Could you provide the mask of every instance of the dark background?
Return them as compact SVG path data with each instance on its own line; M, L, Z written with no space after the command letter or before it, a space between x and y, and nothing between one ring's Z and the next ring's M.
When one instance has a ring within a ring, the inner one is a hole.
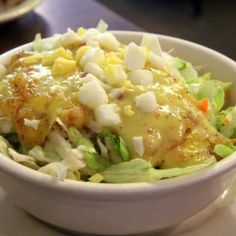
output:
M79 26L90 27L94 27L101 17L109 24L111 30L127 30L146 31L178 37L202 44L218 51L236 60L236 0L154 0L45 0L34 11L14 21L0 24L0 54L19 45L32 41L36 32L41 32L44 38L56 33L64 33L68 27L75 29Z
M236 59L236 0L145 0L100 0L100 2L109 7L147 31L178 37L199 43L221 52L234 59Z

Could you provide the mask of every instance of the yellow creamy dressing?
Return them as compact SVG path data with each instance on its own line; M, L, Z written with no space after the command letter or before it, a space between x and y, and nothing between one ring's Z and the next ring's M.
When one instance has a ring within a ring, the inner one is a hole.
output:
M167 167L174 166L185 166L199 162L210 156L210 144L207 139L213 135L218 137L215 129L211 127L206 118L196 106L197 102L189 93L181 81L177 81L167 76L159 75L156 79L156 84L148 88L144 88L140 86L134 86L129 89L125 89L120 98L111 101L118 105L121 111L122 124L114 129L126 140L132 157L140 157L134 149L132 142L132 138L135 136L143 136L145 150L143 158L148 160L155 166ZM146 91L154 91L157 101L157 105L156 112L152 113L142 113L135 105L135 97ZM131 116L125 114L124 110L130 104L135 114ZM195 144L204 146L203 150L199 149L197 154L195 151L194 155L189 155L192 149L196 150ZM191 141L187 146L187 149L184 145L188 142L188 136ZM196 134L192 136L188 134L192 132Z
M78 72L69 75L58 77L52 77L51 68L40 64L32 65L30 67L20 63L10 74L1 79L0 86L0 99L1 109L4 113L11 121L19 136L22 143L29 147L42 144L44 141L52 125L57 117L60 117L66 125L79 127L83 124L88 112L86 108L82 107L78 100L77 95L78 90L81 85L80 76ZM34 120L40 120L38 129L37 129L24 125L25 119Z
M116 98L109 97L109 103L118 105L121 122L119 125L112 127L102 127L116 131L126 142L132 158L140 157L150 161L155 166L165 168L195 164L211 156L215 143L223 143L226 139L218 133L210 124L203 113L198 108L198 103L189 92L183 82L166 72L150 68L150 64L146 63L145 68L151 70L153 77L153 85L143 86L125 82L107 89L107 93L114 88L122 88L122 93ZM65 123L67 127L72 126L79 128L86 126L92 116L94 119L93 110L79 103L78 94L83 79L86 74L78 64L76 70L62 75L55 76L58 71L53 70L53 62L54 58L47 56L47 60L37 56L29 59L34 61L33 65L26 65L20 60L26 56L23 54L13 59L9 67L9 74L0 80L0 104L3 112L11 121L23 144L29 147L43 144L57 116ZM157 100L156 112L143 113L135 104L135 98L148 91L153 91ZM121 64L127 70L124 65L123 58L123 50L121 49L117 52L110 52L106 53L102 68L106 71L108 64ZM143 137L144 154L142 157L138 155L133 145L133 137L139 137ZM25 125L24 120L26 118L30 120L34 119L40 121L37 129ZM66 58L72 58L73 54L60 48L57 53L61 53ZM74 57L81 58L80 54L85 52L89 48L84 48ZM106 82L106 78L103 74L102 80ZM60 67L56 68L62 73ZM69 61L71 65L73 69L73 63Z

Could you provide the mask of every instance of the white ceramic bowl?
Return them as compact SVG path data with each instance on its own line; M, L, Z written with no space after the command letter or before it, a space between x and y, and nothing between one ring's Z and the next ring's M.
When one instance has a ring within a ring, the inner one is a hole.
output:
M173 226L183 221L198 212L216 199L225 189L229 188L235 178L236 158L236 153L229 157L202 171L189 175L160 181L155 183L121 184L100 184L80 182L67 180L63 182L58 182L54 180L49 176L42 174L16 163L13 161L0 155L0 183L18 205L34 216L44 221L61 228L72 231L87 233L113 235L143 234L145 232L160 230ZM192 62L196 65L206 65L206 71L211 71L215 79L231 81L236 78L236 63L223 55L205 47L179 39L160 35L159 39L164 50L175 49L174 54ZM143 33L135 32L122 32L115 32L115 34L121 42L126 43L131 41L140 42ZM20 50L30 48L29 44L13 50L0 56L0 63L7 63L11 55ZM236 87L233 85L232 94L232 101L236 104Z

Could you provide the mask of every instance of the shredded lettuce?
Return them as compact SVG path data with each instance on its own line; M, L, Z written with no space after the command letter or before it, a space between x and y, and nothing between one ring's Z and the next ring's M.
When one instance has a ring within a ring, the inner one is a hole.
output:
M174 62L174 67L178 70L180 71L184 70L187 66L187 62L180 58L176 57L175 61Z
M37 170L39 169L39 167L36 162L34 158L30 156L22 154L20 154L13 149L12 148L8 148L8 151L9 155L14 161L23 165L31 168Z
M53 145L48 141L46 141L44 147L45 156L49 159L57 161L62 160L62 159L57 153L53 147Z
M62 181L66 178L67 174L67 169L62 163L58 162L54 162L49 164L48 164L40 168L38 171L49 175L55 177L59 180Z
M214 149L214 153L215 153L219 156L223 158L224 158L230 155L235 151L236 151L236 147L231 143L227 143L225 144L217 144Z
M33 49L38 52L41 52L43 48L43 44L41 34L39 33L38 32L35 36L35 38L33 42Z
M212 74L208 73L198 78L197 81L195 78L192 82L186 81L186 82L190 90L197 99L200 100L207 97L210 102L211 108L212 109L214 113L216 113L221 110L224 104L225 100L225 89L226 89L231 85L227 82L220 82L216 80L212 80L210 75Z
M81 176L79 171L77 170L75 171L71 170L67 170L66 178L68 179L75 180L81 180L80 176L81 178Z
M112 166L103 172L99 173L103 178L103 182L114 183L127 183L148 182L152 182L167 178L175 177L183 175L197 171L207 167L215 163L216 161L215 157L212 157L199 164L182 168L157 169L154 169L150 163L142 159L134 159L130 161L112 165Z
M101 174L97 173L93 175L89 178L89 180L90 182L99 183L103 181L103 176Z
M180 58L177 57L172 60L173 67L178 70L180 74L185 80L187 84L189 84L197 82L198 78L198 74L194 67L193 68L192 64Z
M108 28L108 24L102 19L100 19L96 28L96 29L102 33L106 31Z
M211 108L210 115L210 119L213 120L214 118L213 116L223 108L225 100L225 90L229 89L232 83L215 80L214 81L211 77L211 73L205 73L204 75L200 76L199 76L197 71L192 65L192 64L179 58L175 58L174 62L173 63L174 68L176 68L182 76L193 95L199 100L206 98L209 100L210 104L210 110Z
M219 125L219 113L224 106L225 102L225 91L229 89L232 83L212 79L211 73L206 73L200 77L196 70L190 63L183 60L179 58L175 58L173 66L178 70L180 74L184 79L185 82L189 89L196 99L201 100L207 98L209 102L208 113L208 119L213 126L217 128ZM232 131L232 128L227 127L227 131L222 130L224 135L230 131ZM220 128L217 130L221 132ZM229 137L228 133L226 136Z
M62 36L60 34L56 34L51 37L46 39L42 39L42 37L40 33L37 33L33 42L33 47L34 51L39 52L45 52L58 48L62 45Z
M119 136L113 134L109 131L107 130L103 130L99 135L99 137L104 138L102 139L106 138L110 139L111 143L113 148L120 157L122 161L128 161L130 160L130 156L127 145L123 138Z
M94 149L93 144L89 139L84 137L80 132L79 130L74 127L70 127L68 130L68 135L69 139L72 143L73 147L79 147L77 146L82 145L86 146L87 150L89 148Z
M3 77L7 72L7 71L6 67L2 64L0 64L0 77Z
M81 153L77 148L73 149L71 145L63 136L58 130L52 130L48 135L48 139L57 153L64 161L64 162L72 168L72 165L69 163L73 163L73 169L79 169L85 167L85 162L84 164L83 158Z
M39 146L35 146L35 147L30 150L29 150L28 154L33 157L34 157L38 165L42 166L48 164L52 162L59 161L62 159L57 155L51 155L49 154L48 156L48 152L46 150Z
M206 80L199 78L199 89L197 94L196 95L197 99L200 100L204 98L208 98L212 106L212 109L216 112L220 111L224 104L224 99L225 95L224 90L216 81L217 80Z
M108 150L106 146L104 145L99 137L97 137L96 142L97 140L97 144L100 150L101 156L108 160L109 160Z
M86 124L86 128L79 130L74 127L66 127L58 118L49 133L44 143L40 146L36 146L30 149L22 145L16 132L12 126L11 122L4 117L0 117L0 132L5 136L0 138L0 153L10 158L19 163L55 177L59 180L64 180L65 178L77 180L88 180L92 182L122 183L143 182L151 182L195 172L215 163L217 159L213 156L199 164L182 168L156 169L148 162L142 159L134 159L132 160L125 140L120 136L108 130L101 131L104 127L95 127L89 123ZM153 37L148 35L144 35L141 45L157 53L168 68L171 76L175 75L183 80L195 98L199 100L206 99L207 103L208 119L217 130L225 136L229 138L236 138L236 107L231 107L222 111L225 101L225 92L231 85L231 83L214 80L209 72L200 76L197 69L189 62L177 57L173 57L168 53L162 52L158 41ZM52 50L61 47L68 47L73 45L74 50L77 45L99 46L99 36L108 29L108 25L105 21L100 20L96 28L86 30L81 28L77 33L69 28L66 33L61 35L57 34L47 39L42 39L41 34L36 35L31 49L43 56L52 53ZM230 141L227 143L214 145L214 152L216 157L224 158L236 151L236 147ZM4 76L7 71L4 65L0 65L0 75ZM159 70L151 68L151 70L159 76L161 73ZM120 44L123 50L127 46ZM90 128L89 133L87 128Z
M84 156L85 163L87 164L88 168L98 171L103 171L109 167L110 166L109 162L108 162L103 158L102 158L94 152L85 151Z
M236 107L230 107L225 110L221 111L216 117L216 124L217 130L225 136L229 138L236 138Z
M102 171L106 169L109 165L109 163L104 159L99 156L96 151L93 144L89 139L84 137L76 128L72 127L71 126L68 130L68 134L69 138L73 144L74 147L83 146L82 149L84 157L84 160L88 168L99 171Z
M8 148L10 145L6 139L1 136L0 137L0 153L4 155L5 156L9 157L8 150Z

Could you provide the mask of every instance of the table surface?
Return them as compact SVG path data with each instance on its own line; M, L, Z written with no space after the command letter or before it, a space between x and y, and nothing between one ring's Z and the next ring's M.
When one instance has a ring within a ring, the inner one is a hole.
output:
M236 0L228 0L223 2L220 0L209 1L199 0L181 0L177 1L171 0L118 0L96 0L45 0L34 11L16 20L0 25L0 54L10 49L33 40L36 33L39 32L45 37L53 35L55 33L64 33L68 27L75 29L79 26L90 27L95 27L100 18L102 18L109 23L110 29L115 30L125 30L146 31L169 35L186 39L199 43L214 49L236 60L236 45L235 41L236 31Z

